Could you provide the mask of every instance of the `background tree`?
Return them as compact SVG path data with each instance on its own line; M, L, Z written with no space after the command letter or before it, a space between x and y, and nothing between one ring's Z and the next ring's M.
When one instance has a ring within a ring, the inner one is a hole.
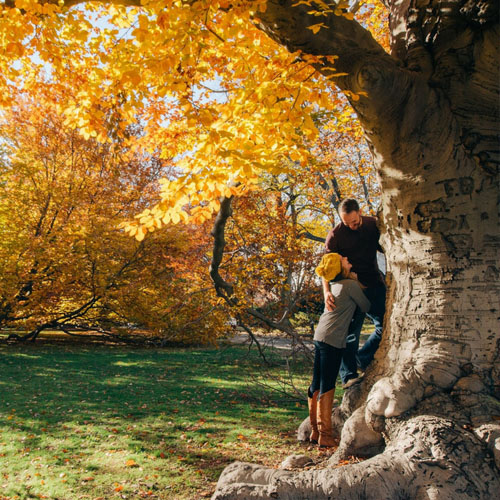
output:
M266 307L274 322L288 325L298 305L314 297L313 301L323 301L314 269L324 251L323 244L331 223L336 223L337 196L363 199L366 192L368 203L364 204L368 211L377 203L377 185L363 139L352 136L342 139L343 135L340 131L334 141L327 132L326 137L314 145L318 152L314 162L304 167L291 163L287 173L276 175L262 175L258 185L245 196L233 201L233 214L225 229L227 240L225 248L226 258L222 265L225 279L233 282L239 306ZM337 145L342 141L342 147L337 155L331 144L335 141ZM367 176L358 183L352 181L358 179L361 169ZM350 162L347 151L353 152L353 157L358 163Z
M342 114L333 121L318 119L319 136L313 147L314 160L311 164L311 168L314 178L310 181L316 189L316 195L312 192L310 198L310 204L318 209L324 205L323 199L327 199L330 205L324 214L324 219L336 216L332 223L340 221L338 214L338 205L343 198L352 197L358 199L366 215L376 215L379 204L380 194L380 186L377 180L373 163L373 159L363 135L363 131L351 106L346 102ZM316 184L322 188L323 192L317 189Z
M64 119L56 109L62 97L52 85L44 87L16 95L16 105L4 111L0 128L3 151L0 176L0 216L3 222L0 231L0 282L1 326L29 332L20 338L34 340L43 329L56 329L73 334L88 330L122 338L132 325L163 341L203 342L212 341L224 330L225 319L210 293L210 284L206 276L207 254L210 245L207 227L173 226L140 243L128 237L117 228L126 215L131 217L157 197L159 176L172 175L170 163L128 151L120 140L102 145L90 137L86 139L63 124ZM134 341L146 340L137 333Z
M89 28L88 11L75 9L61 15L62 7L18 0L18 9L5 9L1 20L3 31L3 102L9 104L9 86L29 83L34 51L52 66L52 75L64 88L78 75L81 90L76 102L65 107L66 116L85 132L106 140L95 98L110 90L127 98L123 116L131 121L142 115L148 131L140 146L154 148L160 137L165 139L165 158L183 154L178 166L184 173L164 186L161 202L128 228L140 239L155 226L182 219L204 220L220 207L217 197L234 195L256 180L263 169L273 172L284 158L308 164L308 142L319 134L311 116L318 105L333 110L329 84L335 82L355 108L373 152L382 185L382 238L389 264L390 286L384 339L358 396L349 399L343 409L352 414L343 427L339 456L385 450L359 465L297 473L237 465L226 470L214 498L325 497L348 491L351 496L381 498L492 497L498 489L498 424L493 416L498 414L498 134L498 1L388 2L391 54L357 21L346 3L280 0L264 2L153 2L136 11L116 7L106 12L111 25L128 28L137 21L126 37L115 28ZM226 96L224 103L198 90L215 79ZM146 95L159 100L139 114ZM8 66L13 56L23 57L19 67ZM88 55L99 46L99 65ZM236 189L226 183L233 181L243 187Z

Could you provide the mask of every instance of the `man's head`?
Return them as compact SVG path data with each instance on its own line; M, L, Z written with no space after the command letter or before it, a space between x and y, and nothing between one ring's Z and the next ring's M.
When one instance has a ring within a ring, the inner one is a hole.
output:
M339 214L343 224L350 228L352 230L358 230L361 225L362 221L361 216L361 212L357 200L351 198L347 198L342 201L339 206Z

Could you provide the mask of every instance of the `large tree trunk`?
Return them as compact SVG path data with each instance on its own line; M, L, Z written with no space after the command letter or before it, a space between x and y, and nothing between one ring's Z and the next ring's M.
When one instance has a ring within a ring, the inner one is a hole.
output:
M333 417L341 430L341 445L331 460L331 468L298 472L270 469L248 464L233 464L224 471L213 499L273 498L424 499L495 498L500 487L500 346L499 183L499 50L498 1L403 0L391 2L391 56L385 55L360 26L336 15L328 19L329 30L321 30L315 38L306 27L318 21L286 1L271 1L261 20L264 30L292 50L301 49L312 54L339 54L336 69L350 74L337 80L339 87L350 92L365 91L367 96L353 102L374 152L382 188L382 242L387 258L389 289L383 341L359 391L347 399ZM361 463L338 468L334 467L338 460L352 454L373 457Z

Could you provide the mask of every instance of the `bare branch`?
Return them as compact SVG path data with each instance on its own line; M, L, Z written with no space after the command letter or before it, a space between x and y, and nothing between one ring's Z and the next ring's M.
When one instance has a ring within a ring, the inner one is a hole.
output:
M212 261L210 268L210 275L214 283L217 295L223 298L230 307L237 306L237 300L231 297L234 291L234 287L220 276L219 270L223 257L225 246L225 242L224 235L226 222L232 214L232 210L231 205L232 197L221 199L221 207L215 221L211 234L214 238L214 243ZM296 343L302 347L307 357L312 358L310 351L305 345L299 335L295 332L293 328L284 322L276 322L266 316L253 308L247 308L243 312L261 321L268 326L283 332L292 337ZM237 319L240 325L248 332L248 328L243 322L240 315ZM256 341L255 337L251 334L252 340Z
M260 355L266 364L269 364L268 360L267 360L263 351L260 343L256 337L253 333L242 321L240 316L238 315L237 321L238 321L239 326L245 330L249 336L253 344L254 343L255 343L258 349Z

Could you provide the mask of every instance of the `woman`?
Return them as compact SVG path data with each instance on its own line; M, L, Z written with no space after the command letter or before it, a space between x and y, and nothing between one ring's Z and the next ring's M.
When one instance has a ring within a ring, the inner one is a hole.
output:
M370 309L370 303L362 291L359 282L355 280L356 275L350 272L352 267L347 258L335 253L330 253L323 256L320 265L316 268L316 273L325 279L335 299L335 308L331 311L325 310L320 318L314 334L315 357L312 382L308 392L308 399L309 413L312 430L310 438L311 442L318 443L322 447L330 447L334 445L331 422L331 418L336 379L338 375L350 323L357 305L364 313Z

